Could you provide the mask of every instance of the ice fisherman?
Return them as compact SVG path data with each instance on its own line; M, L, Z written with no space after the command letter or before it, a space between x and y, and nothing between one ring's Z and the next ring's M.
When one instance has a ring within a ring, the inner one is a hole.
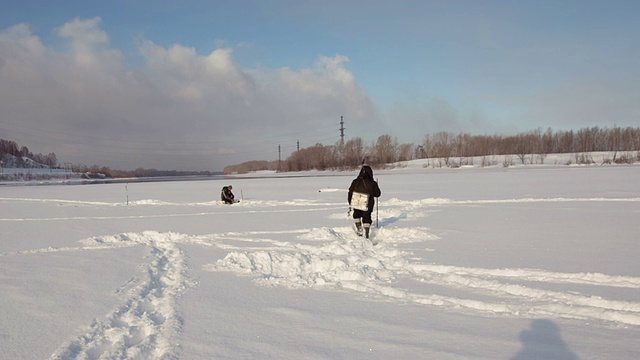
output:
M381 196L381 191L377 183L374 179L371 167L367 165L363 165L357 178L353 180L349 188L348 195L348 200L350 207L353 211L353 218L355 221L356 230L358 235L362 236L364 227L364 235L368 240L372 221L372 213L374 206L374 198Z
M223 187L221 193L221 199L224 203L229 204L235 203L234 202L235 195L232 192L232 185L228 185Z

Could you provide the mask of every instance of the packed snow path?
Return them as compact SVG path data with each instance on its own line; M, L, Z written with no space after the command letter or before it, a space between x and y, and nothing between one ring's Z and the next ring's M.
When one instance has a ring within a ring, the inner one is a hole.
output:
M640 289L640 277L610 275L599 273L568 273L522 268L481 268L429 263L416 258L411 252L402 249L402 245L419 243L428 248L429 243L440 239L425 227L406 227L401 223L406 219L423 216L428 210L440 206L525 202L639 202L638 198L602 199L527 198L525 199L457 201L446 199L426 199L413 201L387 200L381 215L382 228L373 230L373 236L382 242L375 247L355 234L350 226L326 227L268 231L222 232L203 235L192 235L169 232L145 231L93 237L81 240L78 248L49 248L0 254L4 256L65 251L87 251L142 246L148 249L148 263L142 265L144 269L116 290L123 298L122 303L111 311L98 317L74 334L52 355L51 359L101 359L172 358L179 354L179 338L183 321L178 299L187 290L197 291L197 280L189 274L187 257L180 245L186 244L223 249L228 255L203 267L207 271L229 271L252 277L258 286L282 286L288 288L312 288L321 291L343 291L363 294L371 300L414 304L439 308L456 312L472 312L495 316L542 317L574 319L590 322L628 326L640 326L640 302L601 297L602 288ZM136 218L145 217L209 216L216 213L285 212L292 206L298 211L316 212L330 210L330 219L345 219L344 204L301 201L244 202L231 208L220 208L216 202L200 204L212 208L209 212L150 215L131 215ZM148 199L131 205L178 206ZM65 221L68 217L37 218L37 221ZM4 222L36 220L25 217L0 219ZM107 203L85 203L84 206L115 206ZM72 218L78 220L100 218L88 216ZM13 201L34 201L26 199L3 199Z

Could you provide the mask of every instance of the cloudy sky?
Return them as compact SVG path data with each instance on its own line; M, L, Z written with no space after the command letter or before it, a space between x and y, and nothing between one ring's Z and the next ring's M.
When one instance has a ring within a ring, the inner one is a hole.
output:
M36 153L55 152L60 161L130 170L139 167L169 170L221 170L224 166L250 160L283 160L298 146L333 145L339 140L340 116L344 116L346 139L359 136L369 143L385 133L404 143L420 143L426 134L444 131L478 134L509 134L536 129L566 130L587 127L640 126L640 0L406 0L320 1L292 0L254 1L160 0L60 1L4 0L0 13L0 138L15 141Z

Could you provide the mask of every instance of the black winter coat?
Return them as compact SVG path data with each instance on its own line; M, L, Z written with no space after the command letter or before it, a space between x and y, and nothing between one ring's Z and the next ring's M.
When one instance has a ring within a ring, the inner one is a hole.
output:
M368 204L368 210L369 212L373 211L374 201L374 197L378 197L381 196L381 191L377 183L373 178L373 172L370 166L364 165L361 170L357 178L353 180L350 186L348 194L348 203L351 204L353 192L357 192L364 193L369 195Z
M234 195L229 187L230 186L225 186L222 188L221 195L221 200L223 201L230 202L234 202Z

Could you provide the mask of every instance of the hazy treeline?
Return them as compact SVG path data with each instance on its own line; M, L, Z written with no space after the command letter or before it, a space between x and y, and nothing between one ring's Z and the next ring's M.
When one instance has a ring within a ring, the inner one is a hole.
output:
M298 150L282 161L255 160L225 167L223 174L244 173L263 170L288 171L354 169L361 165L364 158L369 165L379 168L388 164L422 158L437 159L440 166L462 165L465 159L479 156L514 155L523 163L544 163L544 159L547 154L562 153L576 153L576 162L580 162L578 154L603 151L614 152L611 162L636 162L639 155L631 156L631 152L640 150L640 127L608 128L591 127L573 131L553 131L550 127L545 131L538 129L513 135L473 135L466 133L439 132L425 135L421 144L401 143L389 135L381 135L375 141L368 143L358 137L331 145L318 144ZM5 167L15 167L46 166L53 168L58 167L58 161L54 152L44 155L31 153L26 146L19 147L16 142L0 139L0 155ZM115 170L105 166L89 166L74 164L65 164L65 168L70 169L74 172L100 174L115 178L199 175L209 176L216 174L208 171L167 171L139 168L133 171Z
M70 170L75 173L79 173L102 174L107 177L114 178L141 177L187 176L195 175L202 176L209 176L215 174L209 171L188 171L162 170L138 168L132 171L112 169L106 166L100 166L96 165L88 166L81 164L72 164L66 163L62 166L59 165L56 155L52 152L47 155L38 154L34 154L25 146L19 146L15 141L0 139L0 160L2 160L3 167L22 168L42 167L55 168L59 168L63 167Z
M254 161L249 161L239 164L226 166L223 171L223 174L240 174L259 171L277 169L277 161L271 162L264 160L252 160Z
M441 132L425 135L421 144L401 144L389 135L383 135L367 145L362 138L356 137L346 142L328 146L317 144L291 154L285 161L268 163L271 170L286 171L341 169L350 169L359 166L364 158L368 164L378 167L388 164L422 158L440 158L446 164L452 158L467 158L477 156L506 155L516 155L524 164L528 157L535 156L538 162L543 163L545 155L555 153L573 153L577 154L600 151L619 152L623 153L640 150L640 128L622 128L618 127L608 128L591 127L573 131L554 131L550 128L545 131L539 129L513 135L473 135L466 133L455 134L448 132ZM626 156L621 155L620 160ZM613 162L617 160L614 155Z
M46 155L40 153L34 154L25 146L20 146L14 141L0 139L0 158L6 166L10 165L13 167L23 167L40 166L44 165L53 168L58 167L58 161L56 156L53 152ZM12 164L7 164L11 158ZM33 161L25 161L25 159L30 159Z
M425 158L438 157L459 157L493 155L506 155L566 153L583 153L599 151L631 151L640 150L640 128L605 128L594 127L590 128L584 128L577 131L554 131L550 128L543 132L539 129L510 136L494 135L484 135L454 134L443 132L425 136L423 142L419 148L419 157Z
M71 166L73 172L81 173L102 174L110 178L134 178L157 177L188 176L210 176L215 174L209 171L184 171L168 170L146 169L141 167L134 170L122 170L112 169L108 167L95 165L89 166L75 164Z

